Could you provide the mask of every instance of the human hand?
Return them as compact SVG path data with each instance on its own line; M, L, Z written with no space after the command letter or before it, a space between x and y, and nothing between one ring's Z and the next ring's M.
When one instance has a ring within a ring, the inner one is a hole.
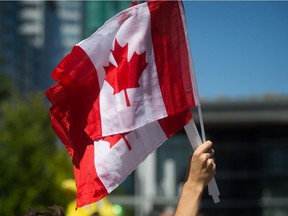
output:
M210 141L206 141L197 148L194 152L190 161L190 164L188 176L186 183L195 188L199 188L199 190L203 190L206 186L211 180L215 174L216 172L216 165L214 162L213 156L214 152L212 148L212 142Z
M194 152L190 160L190 164L188 171L188 176L186 182L184 183L180 198L177 206L176 211L174 216L183 216L181 215L190 216L194 216L198 215L200 203L203 191L206 186L212 179L216 172L216 166L212 157L214 153L212 149L212 141L207 141L200 145Z

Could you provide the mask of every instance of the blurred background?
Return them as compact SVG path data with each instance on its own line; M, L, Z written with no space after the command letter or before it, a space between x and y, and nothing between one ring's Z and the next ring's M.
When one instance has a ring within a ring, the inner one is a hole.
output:
M207 138L213 140L217 165L216 178L221 195L219 204L215 204L205 191L201 207L201 215L226 216L251 216L288 216L288 53L288 2L284 1L184 1L188 32L201 101ZM54 204L61 205L68 216L75 199L72 164L68 154L51 129L49 115L50 105L44 95L44 91L54 83L50 77L50 73L75 44L89 36L107 20L121 10L129 7L132 1L0 1L0 205L0 216L22 215L29 209L34 208L42 210ZM192 153L192 149L183 130L161 146L150 156L106 199L86 211L77 211L79 215L93 215L96 211L101 215L172 215L177 202L186 173L188 159ZM199 119L196 109L193 116L198 125Z

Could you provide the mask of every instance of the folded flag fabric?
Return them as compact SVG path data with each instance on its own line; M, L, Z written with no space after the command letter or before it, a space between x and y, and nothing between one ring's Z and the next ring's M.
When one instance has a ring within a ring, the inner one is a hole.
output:
M50 114L53 129L57 135L66 147L72 159L77 189L77 207L81 207L90 203L95 202L107 195L114 189L156 148L186 125L192 117L189 109L199 103L189 49L183 5L181 1L152 1L136 5L121 12L107 21L104 25L88 38L75 45L72 50L59 64L51 75L58 83L46 90L46 95L51 102Z

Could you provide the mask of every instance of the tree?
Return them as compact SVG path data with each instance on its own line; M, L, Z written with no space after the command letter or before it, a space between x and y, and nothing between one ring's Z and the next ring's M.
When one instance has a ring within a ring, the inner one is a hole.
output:
M9 76L5 74L2 72L0 72L0 103L5 100L10 97L13 90L12 90L13 88L12 81Z
M72 176L72 165L68 154L62 144L57 143L57 139L51 128L49 116L49 110L45 103L44 94L34 93L25 98L14 96L6 100L1 102L0 113L0 172L1 176L0 181L0 216L20 215L31 208L37 208L51 206L54 204L65 206L66 202L64 195L60 188L61 181Z

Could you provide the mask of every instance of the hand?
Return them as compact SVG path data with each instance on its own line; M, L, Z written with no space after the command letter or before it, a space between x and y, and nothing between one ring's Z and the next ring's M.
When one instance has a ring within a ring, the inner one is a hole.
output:
M191 184L191 186L198 188L202 191L211 180L215 174L216 172L216 163L215 165L213 156L214 152L212 148L212 142L210 141L206 141L196 149L192 156L192 159L190 160L190 164L188 177L186 183Z
M210 141L205 142L196 149L191 158L190 161L189 171L187 179L183 186L180 198L177 206L176 211L174 216L194 216L198 215L200 203L203 191L206 186L212 179L216 172L216 166L212 157L214 153L212 149L212 142Z

